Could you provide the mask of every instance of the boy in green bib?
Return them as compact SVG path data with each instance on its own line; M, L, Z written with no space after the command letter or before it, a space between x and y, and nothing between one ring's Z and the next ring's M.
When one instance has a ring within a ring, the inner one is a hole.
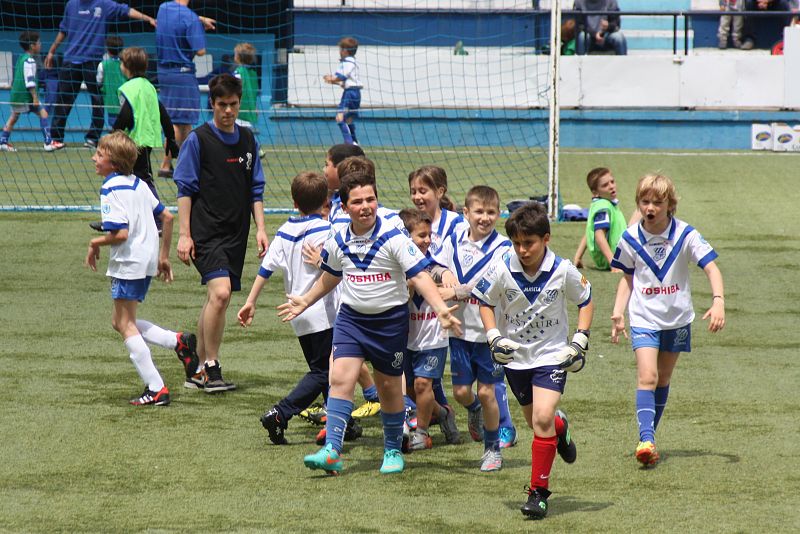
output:
M123 47L123 39L115 34L106 38L105 44L106 46L107 58L98 63L96 79L102 91L104 108L107 115L107 120L109 127L113 127L115 121L120 109L118 91L121 86L125 83L126 79L121 70L121 65L119 55Z
M236 123L254 130L257 120L257 106L258 82L256 68L256 60L257 56L255 47L249 43L244 42L236 45L234 49L234 62L236 65L233 75L242 82L242 94L240 112Z
M608 168L600 167L591 170L587 176L587 184L592 193L592 202L589 209L585 233L574 256L573 263L578 268L583 267L582 259L584 252L588 250L598 270L611 270L610 265L619 240L628 225L624 216L618 205L616 185L615 179ZM635 213L632 217L631 224L637 223L641 216Z

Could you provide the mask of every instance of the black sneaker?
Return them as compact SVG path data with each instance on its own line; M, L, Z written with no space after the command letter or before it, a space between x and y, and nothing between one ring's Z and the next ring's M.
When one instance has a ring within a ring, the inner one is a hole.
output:
M532 489L526 486L525 490L528 494L527 502L521 506L520 511L527 517L535 519L543 519L547 514L548 505L547 502L547 498L552 494L549 490L542 488L536 488Z
M177 344L174 349L178 358L182 362L185 372L186 380L184 386L188 388L197 388L203 386L197 384L198 375L199 359L196 349L197 345L197 339L195 334L186 332L177 332Z
M345 430L344 437L344 441L353 441L361 437L363 433L363 429L362 428L355 418L351 417L348 422Z
M89 222L89 227L94 230L100 232L104 232L101 221L94 221L90 223Z
M83 145L85 148L96 149L97 147L97 140L86 138Z
M285 445L289 443L284 436L284 431L286 428L285 422L281 422L279 413L275 406L261 416L260 420L262 425L268 432L270 441L276 445Z
M165 406L170 403L169 392L165 385L159 392L153 392L146 387L142 395L129 401L130 405L139 406L151 405L156 406Z
M209 366L207 362L204 367L206 376L204 387L206 393L215 393L228 391L236 389L236 385L232 383L228 383L224 381L219 363L213 366Z
M569 424L565 413L561 410L557 410L556 415L561 417L564 424L564 432L558 436L557 447L557 451L561 458L567 463L574 463L577 456L577 451L575 443L571 438L571 434L569 428Z

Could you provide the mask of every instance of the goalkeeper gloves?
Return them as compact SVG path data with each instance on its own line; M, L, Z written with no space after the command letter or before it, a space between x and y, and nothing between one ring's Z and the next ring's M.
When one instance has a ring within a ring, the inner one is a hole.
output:
M571 342L559 351L555 356L559 361L560 368L570 372L578 372L585 366L585 354L588 349L588 341L589 343L588 331L577 331L574 335Z
M514 359L512 353L520 348L520 344L502 336L497 328L492 328L487 333L487 338L493 361L498 364L505 365L509 363Z

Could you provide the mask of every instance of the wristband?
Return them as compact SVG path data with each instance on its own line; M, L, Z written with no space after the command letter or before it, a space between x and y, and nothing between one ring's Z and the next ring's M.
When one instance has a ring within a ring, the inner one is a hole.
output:
M713 300L718 298L724 301L724 296L720 295L713 295L712 297L712 301Z
M585 335L588 339L590 336L590 330L588 329L576 329L576 333L581 333Z

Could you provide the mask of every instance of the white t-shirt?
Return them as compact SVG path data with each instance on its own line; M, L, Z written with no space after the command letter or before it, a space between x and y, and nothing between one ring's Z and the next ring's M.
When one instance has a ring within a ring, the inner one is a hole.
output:
M432 222L432 226L430 251L433 255L438 254L441 249L443 241L453 232L470 228L468 224L462 215L442 208L439 218Z
M648 234L640 224L629 227L621 236L610 267L620 269L625 273L633 276L633 287L628 307L630 326L655 330L666 330L680 328L691 323L695 316L691 298L688 267L689 263L694 263L703 268L717 257L717 253L692 226L674 217L664 233L658 235Z
M322 268L335 276L342 277L341 303L346 304L358 312L364 314L378 314L399 305L406 304L409 297L406 279L414 276L426 268L429 262L407 235L389 224L382 217L377 217L375 225L363 235L352 234L350 225L327 240L322 253Z
M357 88L361 88L362 86L359 77L359 69L354 57L350 56L340 60L339 66L335 74L339 79L344 79L344 89Z
M316 247L325 242L330 232L330 223L318 215L291 218L279 228L261 264L259 275L268 279L276 270L283 273L284 287L286 294L302 295L307 293L323 272L318 268L305 262L303 255L303 246L307 243ZM299 316L290 321L297 337L326 330L333 327L336 311L333 296L329 294L318 301Z
M494 260L501 257L511 248L511 242L495 230L480 242L469 241L469 227L451 233L449 238L445 239L438 254L433 256L434 260L441 265L449 269L458 279L460 284L466 284L473 287L488 269ZM461 321L462 333L461 339L474 342L486 342L485 330L479 314L479 302L475 297L471 296L464 300L456 300L459 307L453 314Z
M589 283L570 261L560 258L548 249L537 272L532 276L527 276L513 249L494 262L473 290L473 295L488 305L495 307L498 328L503 335L521 345L514 355L514 360L506 366L512 369L528 369L541 366L556 365L560 363L554 356L567 343L569 331L566 300L581 307L591 302L591 287Z
M414 293L409 300L409 331L407 345L408 349L416 351L426 350L447 347L449 343L447 333L443 330L435 312L430 304L418 293ZM429 255L425 256L430 259Z
M116 278L128 280L135 280L157 275L159 248L159 238L154 216L160 214L165 208L154 196L145 182L133 175L126 176L112 173L104 180L100 193L100 204L103 230L111 230L128 229L128 238L122 244L111 246L107 275Z

